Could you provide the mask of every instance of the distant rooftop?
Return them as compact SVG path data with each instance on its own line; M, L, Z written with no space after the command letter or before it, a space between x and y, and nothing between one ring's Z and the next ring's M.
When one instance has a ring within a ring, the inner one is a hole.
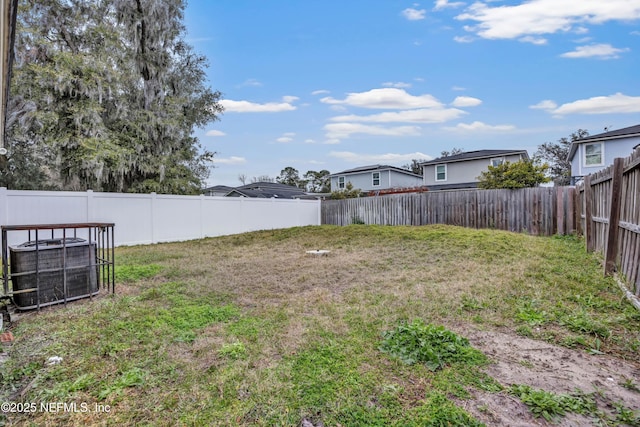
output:
M398 167L387 165L382 165L378 164L374 165L363 166L346 170L336 173L329 175L332 176L342 175L349 174L358 173L371 171L382 170L393 170L405 174L415 176L420 176L415 174L409 170Z
M422 162L421 165L425 165L438 164L462 161L485 158L498 157L498 156L518 154L524 154L528 158L528 154L526 150L478 150L474 151L469 151L454 155L441 157L427 162Z

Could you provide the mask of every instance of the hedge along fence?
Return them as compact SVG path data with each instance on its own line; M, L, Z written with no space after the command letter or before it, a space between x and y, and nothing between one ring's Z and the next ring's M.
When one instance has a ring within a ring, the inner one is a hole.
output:
M490 228L518 232L525 232L535 235L572 234L576 231L575 187L539 187L513 190L463 190L430 192L415 194L401 194L351 199L322 201L322 224L346 225L356 223L390 225L417 225L440 224L456 225L473 228Z
M579 226L585 237L587 250L601 252L605 258L605 274L610 274L618 270L626 281L637 300L640 293L640 149L638 147L628 158L616 158L613 165L603 170L588 176L576 188L578 199L577 205L580 210Z

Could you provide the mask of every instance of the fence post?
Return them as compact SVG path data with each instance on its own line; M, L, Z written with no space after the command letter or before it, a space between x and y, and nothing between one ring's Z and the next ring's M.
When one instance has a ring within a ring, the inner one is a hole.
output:
M621 188L623 172L623 158L615 158L613 166L612 174L611 195L610 204L609 227L607 237L607 241L605 263L605 275L610 275L616 270L616 260L618 253L618 243L621 197Z
M205 220L204 215L204 208L205 196L204 194L200 194L199 201L199 220L200 224L199 225L200 237L201 239L205 238L204 225Z
M591 175L589 175L584 178L584 194L585 216L585 232L586 250L589 252L594 252L595 246L593 231L592 209L593 203L593 192L591 184Z
M94 213L93 215L94 209L93 190L90 189L86 191L87 211L87 222L93 222L94 220Z
M551 235L557 234L562 235L568 234L565 228L565 223L564 192L564 187L554 187L556 194L556 204L555 227L551 231Z
M156 208L156 199L157 193L153 192L150 195L150 214L151 236L151 243L153 244L157 243L156 240L156 232L155 219L154 212Z
M0 226L7 225L9 208L8 204L7 187L0 187Z
M574 188L574 212L573 212L575 224L576 235L580 236L583 235L582 216L583 208L581 203L580 190L579 186L577 184Z

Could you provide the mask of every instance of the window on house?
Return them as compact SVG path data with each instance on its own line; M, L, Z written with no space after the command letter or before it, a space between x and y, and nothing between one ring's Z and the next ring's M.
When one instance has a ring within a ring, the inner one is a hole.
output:
M604 164L603 157L603 143L594 143L592 144L585 144L585 157L584 162L585 166L598 166Z
M446 164L441 164L443 165L436 165L435 172L435 177L436 181L446 181L447 177L447 173Z
M504 158L494 158L492 159L491 160L491 166L495 167L500 165L504 163Z
M340 189L344 189L345 187L345 177L343 176L339 177L338 178L338 188Z
M373 172L372 175L372 185L375 186L380 186L380 172Z

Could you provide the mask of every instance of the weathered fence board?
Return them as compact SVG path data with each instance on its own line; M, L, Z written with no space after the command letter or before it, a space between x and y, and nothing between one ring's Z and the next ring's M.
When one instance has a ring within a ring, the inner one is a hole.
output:
M322 206L322 224L347 225L356 222L362 222L366 224L405 225L447 224L476 228L491 228L519 232L526 232L536 235L568 234L574 233L576 225L574 207L575 191L574 187L542 187L516 190L468 190L397 194L353 199L323 201Z
M577 218L584 221L583 228L588 250L601 252L605 257L605 274L609 274L616 270L623 276L635 296L640 296L640 147L625 159L616 159L613 165L595 174L585 177L585 181L576 187L577 201Z

